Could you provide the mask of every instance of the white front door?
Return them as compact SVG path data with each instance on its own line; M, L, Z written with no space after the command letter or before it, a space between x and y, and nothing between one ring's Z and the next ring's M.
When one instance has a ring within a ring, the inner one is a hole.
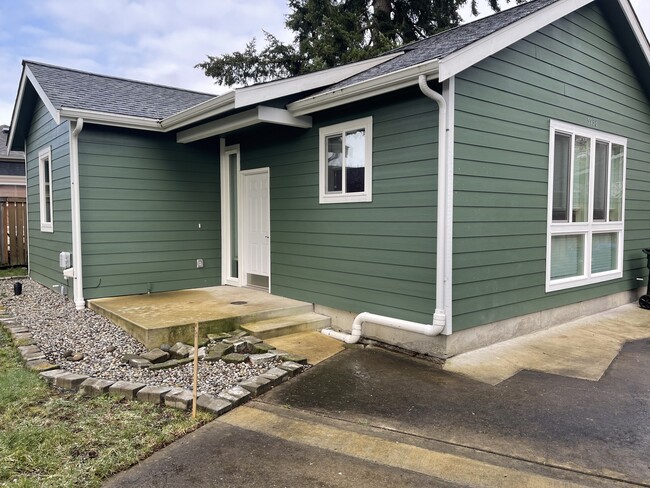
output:
M242 171L242 220L241 224L244 259L244 279L246 284L265 288L269 288L270 268L270 202L269 179L269 167L257 170Z

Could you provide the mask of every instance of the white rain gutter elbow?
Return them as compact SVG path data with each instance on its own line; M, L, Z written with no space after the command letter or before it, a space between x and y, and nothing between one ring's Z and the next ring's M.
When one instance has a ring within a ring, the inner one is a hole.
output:
M80 192L79 185L79 168L78 145L78 139L83 127L84 122L83 118L79 117L76 122L70 138L70 160L71 182L72 246L73 272L73 290L74 302L77 309L80 310L85 308L85 301L83 293L83 276L81 240Z
M448 229L446 225L447 191L446 193L447 177L446 165L447 157L447 104L443 96L431 89L427 83L426 75L419 75L418 80L419 86L423 94L437 103L439 108L438 135L438 179L437 226L436 308L433 317L433 324L424 324L402 320L366 312L360 313L354 320L350 334L329 329L324 329L320 332L326 335L350 344L358 342L362 335L362 327L365 322L429 336L436 336L443 332L447 324L447 314L445 308L445 282L447 275L446 251L447 233Z

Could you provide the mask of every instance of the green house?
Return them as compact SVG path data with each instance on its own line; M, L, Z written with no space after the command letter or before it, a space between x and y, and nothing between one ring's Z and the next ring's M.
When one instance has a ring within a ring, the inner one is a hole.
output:
M450 355L637 300L647 285L646 259L641 250L650 244L650 46L628 0L536 0L425 39L373 59L312 74L236 89L220 97L25 61L9 136L10 149L26 151L29 212L30 276L65 293L80 307L93 298L222 285L259 287L275 294L314 303L318 311L332 316L335 328L349 331L357 314L367 312L362 334L424 354ZM405 323L422 324L423 333L408 327Z

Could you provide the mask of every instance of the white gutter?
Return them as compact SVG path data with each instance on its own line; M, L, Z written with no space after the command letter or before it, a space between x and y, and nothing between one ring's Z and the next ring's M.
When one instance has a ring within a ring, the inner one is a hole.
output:
M444 333L451 334L450 322L445 305L448 301L447 293L448 267L446 248L448 243L447 234L449 229L446 224L447 210L447 134L448 130L447 103L443 96L431 89L427 83L427 76L422 74L418 76L418 83L423 94L437 103L439 108L438 135L438 190L437 213L437 226L436 305L432 324L422 324L365 312L358 314L354 320L350 334L329 329L324 329L320 332L326 335L350 344L358 342L362 335L362 327L365 322L429 336L434 336Z
M85 309L85 302L83 294L83 286L81 234L80 200L79 177L78 138L83 128L84 121L83 118L78 118L70 135L70 170L71 192L72 235L73 288L74 302L77 310Z
M111 126L152 131L164 132L158 120L152 118L114 114L83 109L78 109L62 107L59 112L61 119L69 120L71 121L81 119L94 123Z

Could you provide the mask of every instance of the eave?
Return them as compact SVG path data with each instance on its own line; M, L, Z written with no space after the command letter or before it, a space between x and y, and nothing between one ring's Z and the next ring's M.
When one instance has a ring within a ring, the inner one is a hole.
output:
M268 123L293 127L304 128L310 128L312 125L311 117L298 117L294 116L286 110L272 107L258 106L252 109L182 131L177 134L177 142L184 144L215 136L220 135L240 129L262 123Z

